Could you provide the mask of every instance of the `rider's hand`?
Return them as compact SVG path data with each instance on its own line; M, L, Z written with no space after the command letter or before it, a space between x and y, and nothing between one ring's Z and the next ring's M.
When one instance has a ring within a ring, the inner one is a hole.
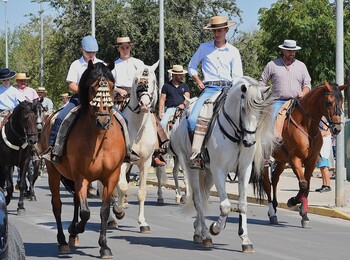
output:
M118 89L118 91L117 92L121 95L119 96L126 97L127 95L127 91L123 89Z

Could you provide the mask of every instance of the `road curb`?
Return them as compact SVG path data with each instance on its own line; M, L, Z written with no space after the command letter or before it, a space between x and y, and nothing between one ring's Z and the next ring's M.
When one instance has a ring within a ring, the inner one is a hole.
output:
M338 209L321 206L309 205L308 209L308 213L329 217L337 218L345 220L350 220L350 215L347 213ZM265 199L264 198L260 204L260 200L254 197L248 196L247 199L248 202L251 203L263 205L267 205L267 200ZM295 206L290 208L287 205L287 203L282 203L282 202L278 204L278 208L281 208L290 210L295 211L299 211L299 206ZM238 200L238 194L228 193L227 195L230 200ZM159 185L157 181L150 180L147 180L147 184L155 186ZM162 184L163 187L171 189L175 189L175 185L171 184ZM213 196L218 197L218 195L217 191L210 191L210 195ZM185 187L181 187L181 191L185 191ZM234 208L233 211L235 211Z

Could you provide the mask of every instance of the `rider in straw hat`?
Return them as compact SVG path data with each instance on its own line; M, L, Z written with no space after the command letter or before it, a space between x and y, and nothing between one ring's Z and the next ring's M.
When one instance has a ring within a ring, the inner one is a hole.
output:
M190 135L193 139L191 162L190 168L203 168L204 166L201 157L200 152L207 125L203 122L197 122L198 117L203 106L206 100L216 93L224 88L229 87L236 83L239 78L243 76L241 57L238 49L227 42L226 37L230 27L236 23L228 21L226 16L215 16L210 18L210 23L203 28L206 30L211 30L214 38L213 40L201 44L191 59L188 68L189 74L194 80L198 88L201 93L191 113L188 118L188 126ZM203 75L203 80L199 76L198 67L200 62ZM200 127L196 127L199 123Z
M46 87L39 87L37 90L38 96L39 94L39 99L42 105L42 106L46 108L46 114L48 115L52 113L53 111L53 103L51 99L47 97L46 96L47 92L45 88Z
M281 132L282 134L283 120L284 117L277 116L283 104L287 101L294 98L300 98L310 91L311 87L311 78L305 64L295 58L296 54L301 48L297 44L295 40L284 40L283 44L279 45L278 47L281 51L282 57L269 62L266 66L260 78L260 82L267 86L271 79L272 85L272 95L275 99L274 108L274 118L277 118L276 123L276 138L278 142L282 141Z
M16 77L16 81L17 83L16 88L23 93L26 98L32 101L33 100L39 98L38 94L37 94L36 90L28 86L28 80L31 78L26 76L26 73L17 73Z

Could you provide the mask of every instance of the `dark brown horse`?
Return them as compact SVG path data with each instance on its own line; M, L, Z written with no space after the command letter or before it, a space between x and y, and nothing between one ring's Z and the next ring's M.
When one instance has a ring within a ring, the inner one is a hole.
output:
M60 196L60 180L64 183L66 188L70 188L74 196L74 216L68 230L70 234L70 245L76 246L79 240L78 234L84 232L86 223L90 217L90 212L87 200L87 193L89 185L92 181L99 180L103 184L102 197L102 205L100 211L101 223L99 240L101 258L112 258L112 253L107 244L106 235L107 221L110 210L111 196L119 178L121 166L125 156L125 142L121 128L113 113L113 97L114 79L111 73L114 64L108 67L101 63L94 64L90 61L79 83L79 98L81 106L78 118L72 127L68 136L61 163L46 162L50 190L52 194L52 205L58 231L57 237L59 245L59 253L66 253L70 251L63 232L61 216L62 204ZM48 148L51 124L45 123L40 140L43 152Z
M278 204L276 194L279 177L285 169L286 163L289 163L294 173L297 177L299 181L299 191L297 195L289 199L288 206L291 207L301 203L300 209L301 221L303 227L309 227L309 220L307 216L308 208L308 196L310 185L310 179L315 168L318 156L323 143L319 125L323 116L328 120L324 122L334 135L340 134L341 126L341 120L343 97L341 92L345 87L345 85L339 87L335 84L330 85L327 81L322 85L320 85L313 89L300 100L294 99L290 108L287 112L287 116L284 122L282 134L283 139L283 143L275 148L273 156L275 159L275 167L271 174L271 181L270 181L268 168L265 166L263 178L264 188L267 194L269 205L269 209L268 213L271 224L278 224L276 213ZM273 191L273 199L271 199L271 183Z
M0 187L5 188L7 193L6 198L7 205L9 204L14 190L13 179L13 167L18 166L18 187L20 191L17 213L20 215L25 213L24 203L23 200L26 187L26 182L25 178L28 167L32 149L34 145L38 142L37 117L37 111L39 104L39 100L34 100L33 102L27 101L20 102L20 104L16 106L12 113L9 117L7 121L1 129L0 140Z

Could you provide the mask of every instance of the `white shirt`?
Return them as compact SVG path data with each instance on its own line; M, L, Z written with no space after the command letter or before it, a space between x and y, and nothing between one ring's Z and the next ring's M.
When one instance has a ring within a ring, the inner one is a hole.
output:
M237 82L239 78L243 76L243 72L241 58L239 51L237 48L228 43L226 43L224 47L218 48L214 45L214 41L209 41L211 42L202 43L197 50L191 59L188 68L189 76L198 75L198 66L202 61L202 70L204 78L203 81L204 83L210 81L228 81L233 83L233 84Z
M16 88L12 86L6 87L2 85L0 85L0 110L12 110L21 102L25 100L25 97L22 92L21 92Z
M124 60L120 58L115 61L115 67L112 72L113 75L115 80L115 86L132 87L133 83L133 80L138 69L140 69L144 67L145 66L144 62L136 58L132 57L130 59Z
M73 82L79 84L79 80L80 81L82 75L87 68L88 67L88 63L85 61L83 57L82 57L79 59L74 61L70 66L68 74L66 80L68 82ZM103 61L95 57L93 61L94 64L100 62L104 63L103 62Z

